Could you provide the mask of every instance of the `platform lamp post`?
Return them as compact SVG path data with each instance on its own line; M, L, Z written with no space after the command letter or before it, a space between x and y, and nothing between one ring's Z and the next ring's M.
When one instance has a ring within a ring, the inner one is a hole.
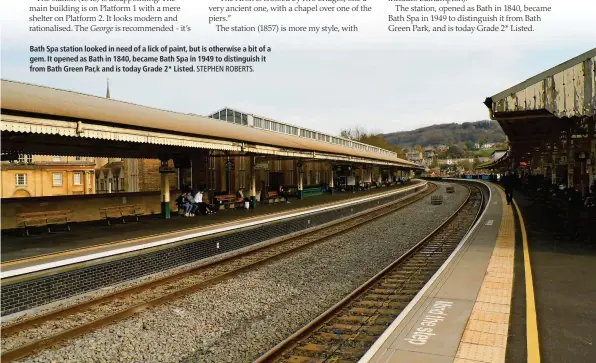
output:
M250 198L250 205L252 209L256 208L256 156L251 155L249 156L250 164L249 168L251 172L251 179Z
M298 170L298 195L299 199L303 199L303 163L300 161L296 163Z
M331 193L333 196L334 192L334 168L336 167L335 164L332 163L331 165L330 176L330 180L329 184Z
M168 166L168 162L169 158L160 157L161 165L159 169L161 180L161 213L165 219L170 219L170 190L169 179L168 175L172 173L176 173L176 169Z

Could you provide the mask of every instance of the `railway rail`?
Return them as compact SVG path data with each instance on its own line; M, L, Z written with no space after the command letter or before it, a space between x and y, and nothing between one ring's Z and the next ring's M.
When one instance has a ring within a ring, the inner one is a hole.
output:
M479 217L482 210L484 196L480 189L474 186L467 186L469 190L468 198L449 219L390 265L355 290L335 305L288 338L257 359L255 363L273 362L314 363L332 362L337 363L357 362L383 333L448 258Z
M9 362L29 355L41 350L126 318L153 307L182 297L247 271L343 233L376 219L405 207L433 193L438 187L430 182L428 188L419 193L346 220L297 235L270 245L257 248L237 256L232 256L201 266L90 300L60 310L54 311L12 324L5 324L2 328L2 354L0 358L3 362Z

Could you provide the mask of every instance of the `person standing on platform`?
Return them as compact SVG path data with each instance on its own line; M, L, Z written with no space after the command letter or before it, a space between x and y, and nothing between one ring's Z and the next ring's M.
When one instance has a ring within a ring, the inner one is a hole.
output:
M569 235L572 237L577 237L579 234L578 228L579 230L580 222L581 210L583 206L582 196L579 185L576 185L571 191L569 199L568 227Z
M509 172L506 172L506 173L503 179L503 185L505 189L507 204L510 205L513 201L513 181L512 177Z

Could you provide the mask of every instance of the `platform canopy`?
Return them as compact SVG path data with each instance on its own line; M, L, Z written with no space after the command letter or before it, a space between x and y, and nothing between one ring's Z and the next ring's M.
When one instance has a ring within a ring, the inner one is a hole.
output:
M96 96L6 80L2 80L1 106L2 153L9 152L56 155L72 155L106 157L157 158L157 154L188 153L195 149L219 150L234 153L300 158L390 166L409 169L421 169L421 166L399 158L393 151L376 148L367 149L355 142L344 146L316 139L256 128L248 125L225 122L210 117L172 112Z
M518 160L531 159L530 155L534 152L546 151L551 152L568 139L574 137L587 137L588 128L585 122L594 119L596 103L596 83L595 78L596 48L587 52L486 99L484 103L490 109L491 119L497 120L508 137L512 155Z

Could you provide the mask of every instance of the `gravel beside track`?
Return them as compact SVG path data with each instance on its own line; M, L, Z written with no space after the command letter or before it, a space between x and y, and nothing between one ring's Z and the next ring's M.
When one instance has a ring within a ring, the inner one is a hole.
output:
M339 236L275 262L171 303L167 304L68 342L63 346L46 350L19 362L248 362L256 358L317 316L390 263L446 220L464 201L468 193L467 188L455 184L455 193L445 194L445 184L439 183L438 193L443 195L443 205L430 205L430 195L401 210Z

